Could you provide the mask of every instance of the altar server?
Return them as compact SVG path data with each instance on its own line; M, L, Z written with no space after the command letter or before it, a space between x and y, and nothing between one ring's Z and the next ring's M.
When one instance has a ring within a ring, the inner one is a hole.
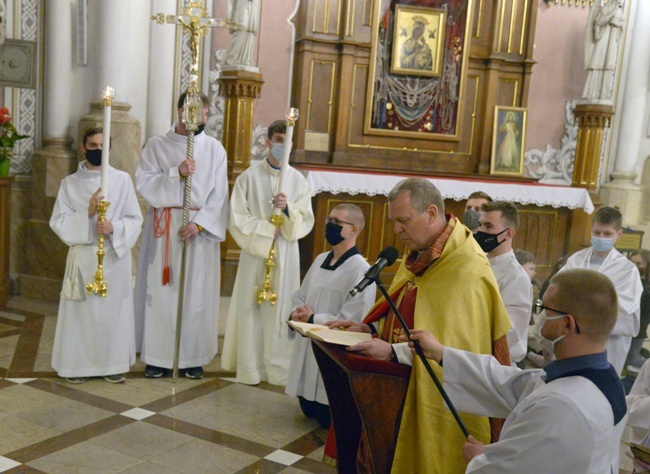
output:
M135 346L131 251L141 231L142 217L132 181L128 173L109 167L106 188L109 205L105 221L99 222L97 216L97 204L104 199L104 190L100 189L102 150L104 143L103 129L95 127L84 132L81 148L87 160L80 163L76 172L62 180L49 225L63 242L70 247L67 258L65 274L59 307L51 365L61 377L66 377L69 383L83 383L87 377L102 377L110 383L125 382L125 374L135 362ZM105 297L95 294L86 295L85 284L92 282L98 266L98 237L104 233L103 275L108 289Z
M355 204L338 204L330 213L325 226L325 237L332 250L317 256L304 279L299 290L293 294L290 320L319 324L334 320L343 320L360 322L375 302L375 285L351 297L349 292L368 270L369 265L356 246L357 238L365 226L363 211ZM314 418L325 428L329 427L331 419L326 391L311 346L311 339L301 336L291 329L288 337L293 340L293 349L286 392L289 396L298 396L301 409L307 417Z
M506 418L499 442L485 446L472 436L462 447L463 455L468 463L466 473L618 473L620 443L627 417L623 386L614 368L607 360L605 349L609 334L615 325L617 317L617 298L614 286L607 277L593 270L573 269L557 273L537 307L536 331L546 342L545 346L554 351L557 359L541 369L525 370L500 365L492 357L468 352L444 346L426 331L414 331L412 338L420 342L426 357L439 362L444 370L444 388L459 412Z
M614 247L616 242L622 236L622 214L617 209L610 207L601 207L593 217L591 232L591 242L592 246L577 252L570 257L561 271L576 268L587 268L595 270L607 276L615 285L619 303L618 318L607 343L607 357L620 375L633 338L639 332L640 322L640 304L643 288L638 270L634 264L624 256Z
M642 367L626 400L629 412L628 425L630 429L629 442L641 445L650 449L650 363L645 362ZM640 460L635 458L635 473L641 473L650 472L650 465L644 463Z
M179 359L179 367L188 378L199 379L203 377L203 365L207 364L216 356L217 348L220 284L220 242L225 239L228 197L227 166L226 151L220 143L200 130L194 137L193 160L187 159L187 130L181 120L185 98L185 92L178 100L178 120L166 134L151 138L146 144L136 171L136 187L151 207L147 215L139 258L136 291L136 321L144 321L141 358L146 364L145 376L152 378L162 377L173 365L180 272L185 270L185 287ZM191 174L192 178L189 225L183 226L183 199L186 177ZM202 94L204 121L209 108L209 99ZM182 245L187 245L185 269L181 268Z
M285 321L290 313L291 295L300 287L300 265L298 240L308 234L313 227L314 219L311 204L311 189L300 172L290 166L286 171L283 184L285 191L279 190L279 180L284 147L292 144L285 142L286 122L277 120L268 127L266 143L271 152L268 158L250 167L238 177L233 188L228 229L238 245L242 248L229 311L221 364L224 369L237 371L236 382L253 385L265 381L277 385L286 385L292 345L287 336L288 326ZM266 270L266 262L273 242L275 254L275 264L271 273L272 290L278 295L275 306L267 301L257 304L257 293L264 281ZM277 229L270 221L274 208L279 208L284 215L284 221Z

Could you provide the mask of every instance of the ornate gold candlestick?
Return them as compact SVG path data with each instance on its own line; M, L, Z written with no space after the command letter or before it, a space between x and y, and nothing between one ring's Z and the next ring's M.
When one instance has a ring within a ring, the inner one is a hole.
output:
M98 260L98 265L93 282L89 282L86 286L86 290L88 295L92 293L98 294L102 297L105 297L107 293L107 286L104 280L103 271L104 243L105 234L98 234L98 248L97 252ZM110 203L105 201L101 201L97 205L98 222L105 222L106 213Z
M289 157L291 149L294 126L299 116L299 110L296 108L289 108L286 113L287 123L286 121L285 145L284 154L282 158L278 187L279 192L284 192L284 181L289 165ZM268 257L265 263L266 269L266 273L262 288L257 295L257 303L261 305L264 301L268 301L275 306L277 299L277 294L272 290L271 283L271 271L275 263L275 239L272 243ZM279 208L274 208L274 212L270 219L275 228L279 229L284 220L284 216L282 212Z
M262 288L257 292L257 303L261 305L264 301L268 301L273 305L275 305L277 300L277 294L272 290L271 283L271 273L272 269L275 265L275 253L274 248L275 240L271 247L267 260L265 261L266 271L265 277ZM281 226L284 220L284 216L281 214L275 214L271 216L271 222L277 230Z

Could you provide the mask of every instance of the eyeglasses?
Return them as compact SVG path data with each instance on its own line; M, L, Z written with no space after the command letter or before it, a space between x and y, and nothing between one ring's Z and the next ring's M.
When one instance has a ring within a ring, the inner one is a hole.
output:
M539 315L540 314L542 310L546 310L563 315L570 314L567 312L565 312L554 309L543 305L543 301L542 299L538 299L535 304L534 307L534 311L535 315Z
M572 314L567 312L561 311L548 307L544 306L542 299L538 299L534 305L534 315L538 315L544 310L550 311L556 313L560 315L567 315ZM581 333L575 317L573 317L576 328L577 335Z
M344 224L350 225L354 226L355 224L337 219L336 217L327 217L325 220L325 224L329 224L330 223L335 225Z

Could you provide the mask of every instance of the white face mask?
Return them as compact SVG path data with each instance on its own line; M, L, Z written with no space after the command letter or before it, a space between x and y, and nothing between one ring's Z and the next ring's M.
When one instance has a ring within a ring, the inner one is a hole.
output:
M567 315L559 315L550 317L546 315L546 311L542 310L539 315L534 315L534 320L535 322L533 330L533 336L541 347L548 352L552 354L554 353L554 346L567 336L563 334L552 341L544 337L541 332L546 321L551 320L556 320L564 318Z
M285 143L273 143L271 150L271 154L275 160L281 164L283 159Z

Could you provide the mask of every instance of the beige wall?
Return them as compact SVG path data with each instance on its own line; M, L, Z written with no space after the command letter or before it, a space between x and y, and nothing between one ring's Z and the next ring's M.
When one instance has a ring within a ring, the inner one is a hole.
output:
M566 101L581 98L586 76L584 69L584 39L589 9L553 5L549 8L540 0L537 21L535 47L533 57L537 63L533 68L528 105L528 123L526 139L526 149L545 149L547 144L560 149L560 141L564 131L565 107Z

